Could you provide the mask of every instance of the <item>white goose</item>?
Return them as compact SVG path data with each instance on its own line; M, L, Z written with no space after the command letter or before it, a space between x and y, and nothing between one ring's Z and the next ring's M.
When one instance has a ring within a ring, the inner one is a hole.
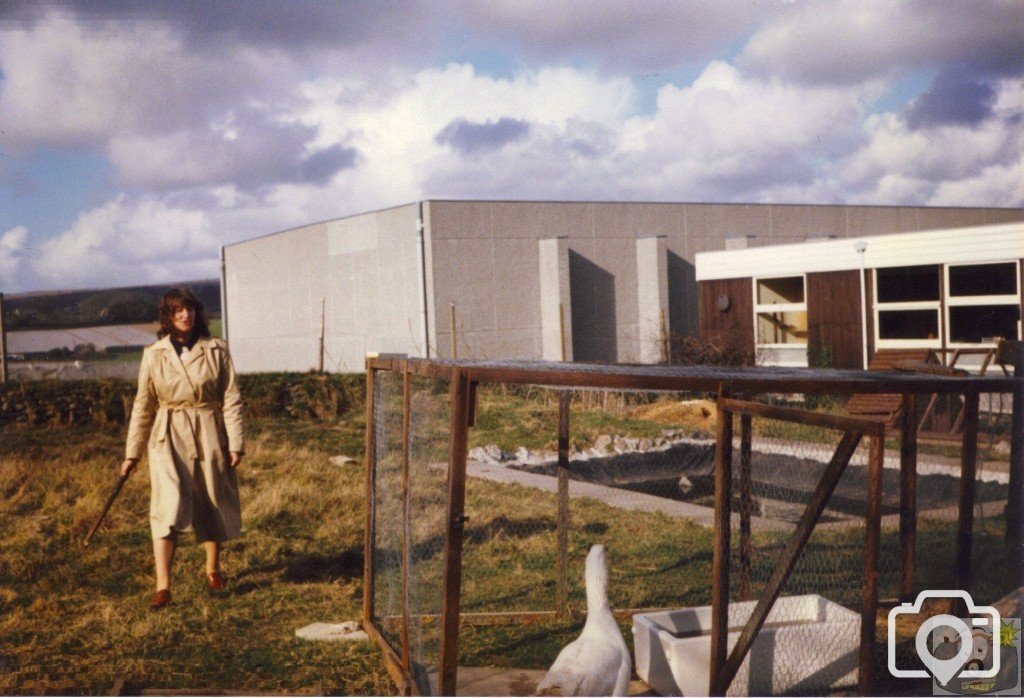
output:
M620 629L611 612L607 596L608 578L608 564L604 545L593 545L587 557L585 571L587 606L586 623L579 637L562 650L544 678L537 686L536 695L588 696L626 696L631 674L632 660Z

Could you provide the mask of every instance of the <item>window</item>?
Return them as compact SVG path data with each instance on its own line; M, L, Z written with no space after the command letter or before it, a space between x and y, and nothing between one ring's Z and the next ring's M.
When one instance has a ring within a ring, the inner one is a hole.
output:
M939 264L876 269L874 278L876 346L880 348L907 346L940 346L941 329L940 320L941 275Z
M806 348L807 338L807 311L803 276L758 279L755 283L755 328L757 345L767 347Z
M1017 261L964 265L949 265L946 270L948 294L947 313L948 341L950 345L981 344L991 344L998 338L1017 340L1021 337L1020 320L1019 268Z

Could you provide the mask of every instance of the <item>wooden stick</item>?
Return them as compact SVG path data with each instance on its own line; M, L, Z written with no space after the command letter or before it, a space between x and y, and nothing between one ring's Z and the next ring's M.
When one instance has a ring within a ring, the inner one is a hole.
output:
M130 473L126 473L120 476L115 488L108 498L102 511L99 517L89 532L83 545L88 546L101 524L116 498L120 492L123 486L130 476Z

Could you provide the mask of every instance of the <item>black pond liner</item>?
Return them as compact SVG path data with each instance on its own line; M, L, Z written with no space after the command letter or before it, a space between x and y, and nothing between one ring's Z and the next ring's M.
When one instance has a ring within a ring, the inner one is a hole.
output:
M706 506L713 507L715 444L682 442L662 451L630 452L611 456L569 461L567 468L570 479ZM751 458L751 473L756 515L795 521L818 484L827 465L818 460L784 454L753 451ZM850 463L847 467L828 505L824 520L866 515L867 466ZM922 511L957 506L959 494L959 477L935 473L923 474L919 472L917 479L918 510ZM899 470L884 468L882 515L899 513ZM1008 485L979 480L976 484L976 502L1005 501L1008 495ZM557 476L557 461L550 461L539 464L509 464L513 468L532 473ZM739 493L738 468L734 467L734 497Z

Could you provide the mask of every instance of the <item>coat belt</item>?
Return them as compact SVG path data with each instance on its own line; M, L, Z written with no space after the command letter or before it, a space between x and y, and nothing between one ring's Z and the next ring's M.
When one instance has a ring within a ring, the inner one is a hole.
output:
M195 420L199 412L215 412L221 407L218 403L205 402L201 403L161 403L159 406L154 427L158 442L166 441L174 422L187 424L191 438L185 440L185 453L178 454L187 459L194 460L199 458Z

